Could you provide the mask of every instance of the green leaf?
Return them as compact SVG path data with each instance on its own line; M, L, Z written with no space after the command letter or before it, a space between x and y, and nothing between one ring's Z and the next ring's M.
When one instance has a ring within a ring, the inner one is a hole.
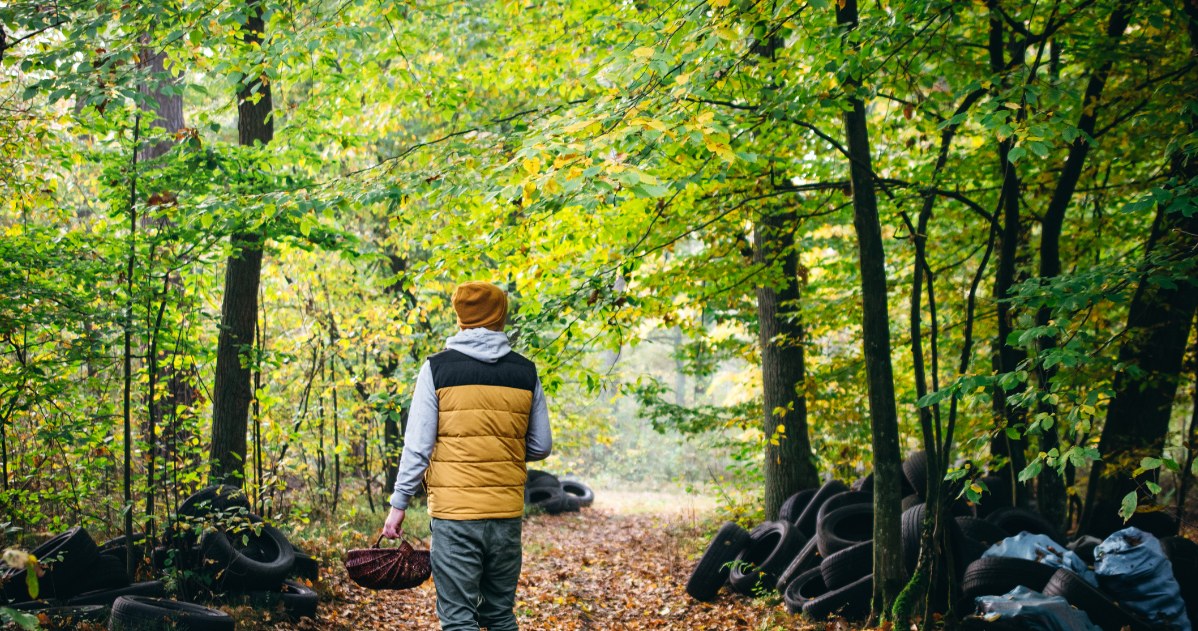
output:
M31 560L26 569L26 587L30 596L34 601L39 597L40 589L38 578L38 561Z
M1121 502L1121 507L1119 513L1122 518L1126 521L1134 514L1137 506L1137 495L1135 491L1133 491L1125 495Z
M23 631L34 631L41 628L38 617L34 614L27 613L4 607L0 607L0 621L7 619L19 626Z

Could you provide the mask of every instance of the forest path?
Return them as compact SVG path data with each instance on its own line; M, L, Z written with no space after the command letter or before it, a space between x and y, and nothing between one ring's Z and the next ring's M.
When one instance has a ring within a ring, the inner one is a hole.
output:
M723 593L714 604L698 603L685 594L684 585L694 564L693 555L706 544L710 526L704 524L714 505L712 501L685 494L599 492L594 506L573 514L532 516L524 521L524 566L517 594L517 615L522 630L655 629L761 629L785 620L781 607L767 607L748 599ZM399 592L372 592L347 582L339 563L327 572L335 600L321 604L320 624L300 628L338 630L401 629L438 630L435 608L435 589L431 581L416 589Z

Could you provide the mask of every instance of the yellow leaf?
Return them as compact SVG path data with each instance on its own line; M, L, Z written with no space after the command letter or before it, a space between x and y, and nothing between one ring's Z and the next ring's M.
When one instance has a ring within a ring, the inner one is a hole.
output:
M633 51L632 54L634 57L641 58L646 58L650 57L654 54L655 50L651 47L642 47Z
M720 27L713 32L720 38L728 41L739 39L736 31L729 27Z
M680 85L684 85L689 82L690 77L692 73L683 73L675 77L675 82Z
M530 175L536 175L540 170L541 163L539 159L534 157L524 160L523 165L524 170Z
M581 130L595 123L596 119L585 119L587 120L578 121L567 126L562 130L566 133L573 133Z
M532 197L536 190L536 184L533 182L528 182L523 185L522 204L525 207L530 206L533 200Z
M711 0L712 6L720 8L728 6L731 0Z

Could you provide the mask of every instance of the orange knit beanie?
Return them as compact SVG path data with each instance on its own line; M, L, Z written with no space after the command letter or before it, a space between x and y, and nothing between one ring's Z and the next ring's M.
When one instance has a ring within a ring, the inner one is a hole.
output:
M508 304L505 292L496 285L486 282L467 282L461 284L456 288L452 297L452 304L457 314L458 324L461 329L483 328L502 332L506 323Z

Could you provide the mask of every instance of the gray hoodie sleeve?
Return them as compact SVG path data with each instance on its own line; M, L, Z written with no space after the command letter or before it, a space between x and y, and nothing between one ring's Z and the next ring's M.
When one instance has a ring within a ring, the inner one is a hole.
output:
M390 505L397 509L406 509L410 499L418 489L435 445L438 427L438 400L433 383L430 364L426 361L421 368L416 381L405 434L404 445L393 493L390 498Z
M526 440L526 461L537 461L545 459L550 455L552 448L552 438L545 395L541 383L538 377L534 393Z

